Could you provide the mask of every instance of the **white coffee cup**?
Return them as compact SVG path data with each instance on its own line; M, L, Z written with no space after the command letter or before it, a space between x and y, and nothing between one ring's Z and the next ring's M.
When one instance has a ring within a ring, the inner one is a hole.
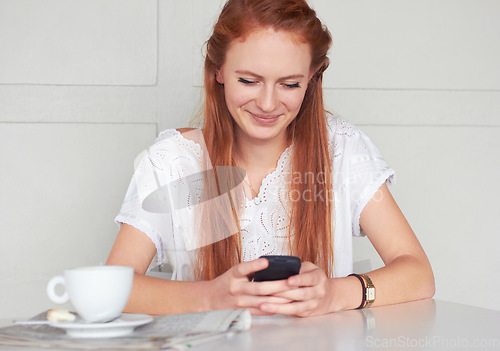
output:
M131 291L133 280L133 268L124 266L92 266L65 270L63 276L56 276L51 279L47 286L47 294L51 301L58 304L65 303L70 300L76 311L81 318L88 322L106 322L114 319L120 316L127 303ZM56 286L63 285L66 291L61 295L56 293Z

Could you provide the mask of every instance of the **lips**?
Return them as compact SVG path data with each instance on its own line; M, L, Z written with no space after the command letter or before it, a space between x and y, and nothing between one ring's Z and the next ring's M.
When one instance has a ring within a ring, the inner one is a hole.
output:
M279 118L282 115L264 115L254 114L249 112L249 113L255 121L261 124L272 124L276 122Z

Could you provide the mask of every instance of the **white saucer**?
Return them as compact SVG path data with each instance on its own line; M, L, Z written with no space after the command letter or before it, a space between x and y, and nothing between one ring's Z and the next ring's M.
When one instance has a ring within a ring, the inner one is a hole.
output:
M110 322L104 323L59 322L52 322L48 325L58 328L64 329L69 336L77 338L109 338L123 336L130 334L136 327L147 324L153 321L153 317L145 314L122 314L119 318Z

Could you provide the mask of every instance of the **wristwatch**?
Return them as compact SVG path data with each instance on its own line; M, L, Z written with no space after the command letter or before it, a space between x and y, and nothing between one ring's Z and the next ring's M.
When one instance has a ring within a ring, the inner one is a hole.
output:
M368 275L364 274L361 274L361 275L365 281L365 305L362 307L366 307L366 308L371 306L375 300L375 287L372 282Z
M350 276L355 276L360 282L362 286L362 300L360 306L356 309L362 309L371 306L371 305L375 300L375 287L368 275L364 274L359 274L354 273L347 275Z

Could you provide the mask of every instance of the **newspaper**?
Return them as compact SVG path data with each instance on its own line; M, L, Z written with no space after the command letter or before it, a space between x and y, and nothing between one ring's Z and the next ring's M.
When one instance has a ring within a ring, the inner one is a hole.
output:
M62 329L46 325L14 325L0 329L0 349L8 348L13 349L19 348L26 349L95 350L157 350L189 348L193 346L219 338L229 337L236 332L248 330L251 324L251 317L248 310L239 310L233 309L194 313L154 316L152 322L146 325L137 327L132 333L122 337L110 338L75 338L68 335ZM46 321L46 311L30 319L30 321Z

